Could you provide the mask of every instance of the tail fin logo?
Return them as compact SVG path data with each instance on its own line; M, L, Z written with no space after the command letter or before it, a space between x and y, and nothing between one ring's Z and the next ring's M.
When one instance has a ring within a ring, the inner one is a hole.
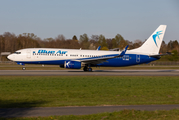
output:
M158 48L158 46L156 41L156 37L158 37L159 41L160 39L159 35L163 34L161 32L163 31L157 31L156 34L155 34L152 36L155 43Z

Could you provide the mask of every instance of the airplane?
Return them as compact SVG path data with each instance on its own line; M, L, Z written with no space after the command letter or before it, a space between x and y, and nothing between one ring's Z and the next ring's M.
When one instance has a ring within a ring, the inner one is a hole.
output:
M136 65L145 63L149 63L152 61L158 60L163 54L159 54L159 52L163 39L167 25L160 25L153 33L144 43L141 47L135 49L129 50L127 45L124 49L125 50L119 51L104 51L99 48L96 50L90 50L74 49L42 48L29 48L18 50L14 53L9 55L7 58L12 61L16 61L15 62L20 65L24 65L22 69L25 69L25 64L39 64L46 65L44 64L53 65L58 65L62 68L75 69L80 69L83 67L84 72L85 71L92 71L92 67L120 67Z

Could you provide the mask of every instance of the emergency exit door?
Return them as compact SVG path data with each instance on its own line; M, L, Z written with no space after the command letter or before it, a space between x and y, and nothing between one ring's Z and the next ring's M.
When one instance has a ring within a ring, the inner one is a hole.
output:
M140 55L136 55L136 62L139 63L140 61Z

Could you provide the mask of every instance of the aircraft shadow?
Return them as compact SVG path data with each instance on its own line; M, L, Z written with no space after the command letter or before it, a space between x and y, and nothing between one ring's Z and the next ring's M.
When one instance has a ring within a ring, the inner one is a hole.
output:
M25 116L28 112L29 111L35 107L38 107L42 104L48 103L45 101L32 101L28 102L24 101L12 102L11 100L7 101L9 100L2 101L4 100L0 100L0 118L10 118L21 117Z

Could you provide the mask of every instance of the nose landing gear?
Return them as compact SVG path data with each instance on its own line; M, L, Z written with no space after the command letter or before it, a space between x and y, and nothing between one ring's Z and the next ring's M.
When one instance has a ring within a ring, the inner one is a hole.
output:
M26 70L26 67L24 66L23 65L22 70Z

